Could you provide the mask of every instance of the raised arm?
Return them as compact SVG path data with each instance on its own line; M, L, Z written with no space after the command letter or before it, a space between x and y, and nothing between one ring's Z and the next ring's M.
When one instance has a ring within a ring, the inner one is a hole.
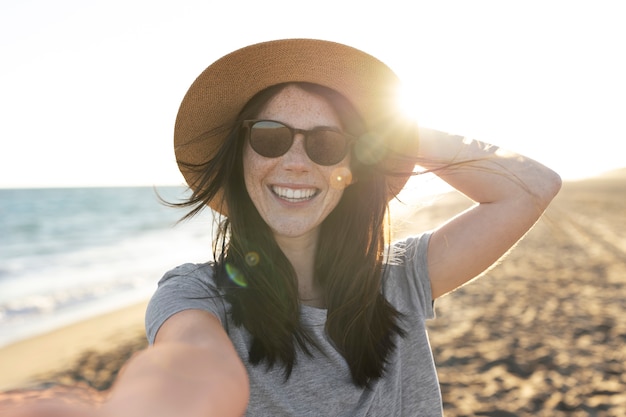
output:
M560 188L562 180L554 171L531 159L485 143L428 129L420 129L420 165L434 173L457 190L476 202L474 206L437 229L431 238L428 254L428 265L434 299L451 291L484 272L508 251L537 221Z
M103 416L197 417L222 416L240 416L244 414L249 396L247 373L235 350L218 320L212 314L199 310L188 310L176 314L166 321L158 332L155 344L129 361L121 373L112 390L110 398L100 410Z

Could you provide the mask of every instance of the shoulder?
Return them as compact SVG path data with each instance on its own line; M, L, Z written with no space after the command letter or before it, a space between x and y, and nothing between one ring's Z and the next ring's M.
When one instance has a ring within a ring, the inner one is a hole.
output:
M214 262L201 263L203 264L187 263L178 266L166 272L158 283L159 287L163 285L184 284L204 284L212 287L216 287L215 278L215 271L216 267Z
M153 342L158 330L164 322L176 313L186 310L203 310L212 314L223 322L225 318L227 309L223 298L223 294L217 287L214 277L215 266L213 262L202 264L183 264L165 273L159 282L157 289L151 298L146 311L146 329L149 341Z
M389 249L389 258L385 268L385 274L383 278L383 290L388 301L400 311L420 311L423 316L427 318L433 317L432 304L432 292L429 278L427 257L428 253L428 245L431 236L431 232L410 237L394 243Z
M424 262L427 260L428 246L433 232L425 232L423 234L412 236L396 241L389 247L388 254L387 264L391 266L400 266L405 268L409 265L416 263Z
M178 276L197 275L205 276L207 275L212 276L215 268L215 262L208 262L206 263L185 263L178 266L166 272L161 280L166 280L174 276Z
M214 262L200 264L183 264L165 273L158 283L158 287L151 300L150 304L156 306L167 306L168 308L175 305L182 307L209 309L216 313L218 308L208 304L215 304L215 300L220 300L218 304L221 303L224 296L224 291L220 289L216 281L215 275L216 267Z

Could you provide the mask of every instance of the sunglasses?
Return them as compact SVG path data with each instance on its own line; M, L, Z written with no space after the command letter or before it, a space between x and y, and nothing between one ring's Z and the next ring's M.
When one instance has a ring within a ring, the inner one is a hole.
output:
M270 120L245 120L242 125L246 130L246 136L252 149L260 155L269 158L276 158L286 154L293 144L295 135L299 133L303 134L305 151L310 160L319 165L327 166L334 165L343 160L348 153L351 144L356 138L339 130L326 127L321 127L310 130L296 129L281 122Z

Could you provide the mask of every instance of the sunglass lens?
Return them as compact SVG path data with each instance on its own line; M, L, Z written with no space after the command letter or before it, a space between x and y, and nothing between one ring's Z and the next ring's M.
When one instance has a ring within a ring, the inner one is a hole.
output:
M263 156L271 158L278 157L286 153L292 145L292 134L288 127L280 123L271 121L261 121L252 125L249 138L251 147L258 153Z
M306 145L307 147L307 154L311 160L321 165L334 165L341 161L346 155L346 149L347 145L344 136L337 132L329 130L320 130L311 132Z

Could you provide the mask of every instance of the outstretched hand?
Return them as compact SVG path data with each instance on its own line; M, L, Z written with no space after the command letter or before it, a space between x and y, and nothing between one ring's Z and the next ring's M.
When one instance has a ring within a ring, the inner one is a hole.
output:
M0 393L0 416L5 417L104 417L98 410L105 395L92 389L80 387L57 386L45 389L17 390Z
M4 417L104 417L95 410L84 406L71 405L63 403L51 403L48 401L42 402L36 401L35 403L29 404L22 404L11 407L6 411L0 408L0 411Z

